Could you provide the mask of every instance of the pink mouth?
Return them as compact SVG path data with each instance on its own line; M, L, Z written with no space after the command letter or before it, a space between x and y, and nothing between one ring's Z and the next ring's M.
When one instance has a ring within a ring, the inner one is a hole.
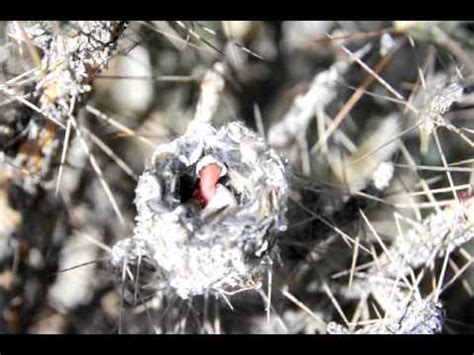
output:
M213 199L216 194L217 190L217 183L220 177L221 169L218 164L212 163L200 169L199 176L199 184L197 189L194 194L194 197L197 198L202 205L205 206Z

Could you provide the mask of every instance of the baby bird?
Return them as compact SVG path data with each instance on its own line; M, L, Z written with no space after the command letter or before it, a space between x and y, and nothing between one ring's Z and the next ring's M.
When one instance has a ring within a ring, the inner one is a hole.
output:
M199 181L194 196L200 203L203 207L201 217L203 221L208 222L225 210L238 205L231 191L218 182L220 178L226 175L227 171L226 167L211 156L207 155L198 162L196 169L196 172L199 177Z

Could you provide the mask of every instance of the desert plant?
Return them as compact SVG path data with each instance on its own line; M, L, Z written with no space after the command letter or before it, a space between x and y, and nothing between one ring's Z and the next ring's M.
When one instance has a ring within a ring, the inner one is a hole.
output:
M472 24L461 22L272 22L94 21L90 22L14 21L2 24L0 143L0 331L7 332L231 333L235 332L431 334L445 332L472 332L473 320L467 309L472 306L472 132Z

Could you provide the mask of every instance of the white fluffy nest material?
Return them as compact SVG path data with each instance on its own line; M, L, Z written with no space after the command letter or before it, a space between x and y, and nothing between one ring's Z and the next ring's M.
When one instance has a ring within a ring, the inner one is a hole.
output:
M228 294L259 286L259 276L276 251L272 249L275 233L286 229L286 220L289 168L282 158L255 133L239 123L233 122L217 130L209 125L202 125L170 143L159 146L154 155L151 166L147 167L141 176L136 191L137 218L133 237L121 241L114 246L112 264L122 270L124 266L140 266L142 260L153 267L147 276L159 287L170 288L183 298L213 292ZM194 192L199 188L200 171L208 164L215 164L221 168L215 196L206 204L200 204Z

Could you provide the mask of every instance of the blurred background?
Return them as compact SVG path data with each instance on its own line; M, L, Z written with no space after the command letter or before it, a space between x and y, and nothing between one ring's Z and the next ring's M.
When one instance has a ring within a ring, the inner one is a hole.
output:
M473 153L471 141L473 129L474 22L324 21L129 21L106 70L94 76L90 93L77 104L77 120L90 134L84 135L90 151L85 149L77 133L71 136L58 196L54 192L61 159L61 143L36 191L18 187L2 174L0 187L0 331L7 333L117 333L119 328L126 333L182 332L201 333L326 333L327 322L344 323L344 317L355 321L352 331L379 315L373 300L362 302L356 286L359 279L345 270L370 262L383 251L373 231L389 246L406 231L418 225L431 214L450 207L455 200L471 198ZM133 234L135 208L133 204L136 182L156 147L184 134L195 114L204 77L218 61L225 66L225 85L211 121L217 127L237 119L261 134L271 146L288 159L293 171L288 215L290 228L276 237L280 258L273 267L271 320L267 321L264 299L256 291L231 296L232 310L224 302L203 297L184 301L172 293L151 291L137 304L124 297L118 276L107 262L111 245ZM443 333L474 333L474 276L471 265L474 246L469 240L451 253L442 284L453 280L440 295L446 314ZM2 92L1 130L2 169L19 154L16 144L23 139L28 115L17 115L23 104ZM0 86L37 66L31 52L8 35L7 22L0 23ZM443 257L414 271L427 270L418 287L425 296L431 293L443 266ZM95 168L89 162L93 154L126 222L120 224ZM341 235L347 235L373 252L356 254ZM75 25L58 21L60 36L69 36ZM23 95L33 90L35 80L18 84ZM448 89L452 83L460 90L451 95ZM437 122L433 115L443 116Z

